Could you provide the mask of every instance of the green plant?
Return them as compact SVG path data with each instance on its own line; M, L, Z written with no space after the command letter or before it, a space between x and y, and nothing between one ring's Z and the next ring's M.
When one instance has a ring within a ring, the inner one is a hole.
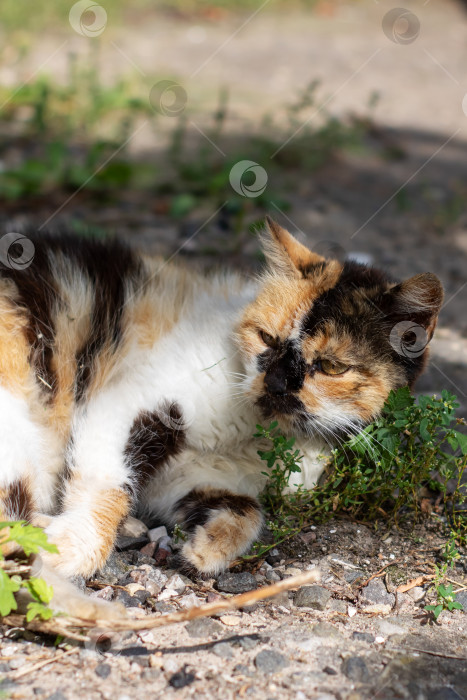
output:
M443 610L451 611L455 609L463 609L462 604L456 600L456 595L454 591L452 582L445 585L445 581L447 577L448 569L453 569L455 562L461 557L455 545L454 537L452 534L445 546L445 550L443 554L444 564L440 567L435 564L435 572L434 576L433 587L436 593L436 600L435 604L425 606L425 610L432 613L435 621Z
M53 591L42 578L28 576L31 568L16 558L6 560L1 551L1 547L9 543L17 543L26 556L38 553L40 549L50 552L58 552L57 547L47 541L47 536L42 529L29 524L24 521L0 522L0 617L5 616L17 609L17 604L14 594L21 589L26 589L33 599L27 606L26 620L30 621L36 617L46 620L53 616L53 612L48 606L52 598Z
M456 397L445 391L438 397L420 396L417 403L407 387L390 393L379 418L356 435L351 437L333 450L326 466L324 481L311 490L300 488L291 493L284 493L291 475L300 469L300 456L297 450L292 451L294 440L280 435L276 423L266 428L257 425L256 437L270 440L272 449L259 451L260 458L268 463L270 478L264 491L263 502L271 514L270 527L277 542L289 537L309 522L322 522L337 514L368 521L383 517L388 521L397 521L406 515L420 516L419 489L424 484L439 493L453 532L459 541L465 542L467 531L466 513L459 507L466 499L467 495L463 478L467 465L467 436L456 428L465 424L464 419L455 419ZM455 480L454 492L449 492L449 486ZM255 551L264 551L258 545Z

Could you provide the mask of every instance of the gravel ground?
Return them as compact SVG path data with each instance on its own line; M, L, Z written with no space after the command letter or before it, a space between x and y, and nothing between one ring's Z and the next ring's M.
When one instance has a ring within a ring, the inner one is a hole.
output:
M441 613L436 625L422 608L433 599L427 580L406 593L396 592L397 587L422 576L429 577L445 540L434 524L419 525L401 532L394 528L377 534L365 525L340 520L318 527L310 526L285 547L273 549L265 559L210 580L192 580L171 569L170 543L166 537L155 547L127 537L120 541L125 550L114 554L103 572L87 585L91 595L122 602L132 618L175 611L238 594L318 566L322 581L245 609L146 632L118 634L101 629L90 632L93 641L80 648L63 641L54 649L53 642L18 629L1 628L0 671L4 677L0 687L11 698L71 699L76 697L117 699L154 697L183 698L228 698L241 697L343 700L407 698L421 700L457 700L464 697L467 684L467 612ZM450 575L457 588L467 587L467 562L464 556ZM35 671L34 663L48 659L55 661ZM467 611L467 591L457 594Z

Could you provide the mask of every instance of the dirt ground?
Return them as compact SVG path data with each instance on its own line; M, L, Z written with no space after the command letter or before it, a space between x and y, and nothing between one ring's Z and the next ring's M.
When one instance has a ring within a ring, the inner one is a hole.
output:
M337 247L340 255L367 256L399 278L430 270L441 276L447 296L432 347L432 363L416 389L426 394L448 388L458 395L463 413L467 415L467 210L451 214L467 190L467 117L463 110L467 15L462 3L413 1L405 4L420 19L420 35L406 46L390 40L381 29L382 18L393 3L368 1L325 7L318 14L260 11L249 20L228 15L215 25L198 20L141 17L130 28L109 28L100 61L109 75L128 69L128 59L148 73L156 60L158 69L183 80L199 111L194 121L200 129L221 84L231 84L231 102L235 107L227 132L234 141L248 122L287 101L313 78L321 78L332 113L365 112L370 93L381 92L366 153L345 153L311 176L284 174L284 180L270 185L284 190L292 208L277 212L277 219L319 250ZM394 594L395 588L418 577L430 577L445 540L443 517L434 518L401 531L338 520L308 530L252 569L254 579L234 577L231 588L265 584L317 565L323 574L317 590L306 591L303 601L294 593L215 619L168 627L163 630L110 639L110 649L75 648L16 629L1 628L0 697L69 700L77 697L119 700L148 697L343 700L369 699L459 700L467 697L467 613L442 613L435 625L422 608L430 598L428 578L405 594ZM119 202L101 204L78 192L69 200L60 192L34 202L10 204L0 215L12 230L26 223L43 224L51 215L56 226L74 217L108 229L146 251L169 256L176 253L190 262L211 266L223 262L251 272L257 268L257 241L246 232L239 242L222 218L207 208L177 222L160 212L160 207L135 193L123 193ZM135 617L178 609L229 594L218 581L174 580L170 562L160 563L135 549L116 553L100 579L88 589L95 595L120 599ZM28 75L50 55L51 41L61 42L60 32L40 38L26 61L2 68L2 80L16 81ZM467 586L465 551L450 576L458 590ZM382 162L378 151L388 143L404 156ZM48 68L60 76L66 68L60 51ZM149 136L143 129L132 147L147 149ZM80 37L66 37L78 54L87 50ZM262 214L252 201L247 220L253 220ZM162 589L156 594L149 595L147 582L152 580ZM34 664L48 658L55 661L34 671ZM457 594L467 610L466 590ZM368 578L388 566L368 585Z

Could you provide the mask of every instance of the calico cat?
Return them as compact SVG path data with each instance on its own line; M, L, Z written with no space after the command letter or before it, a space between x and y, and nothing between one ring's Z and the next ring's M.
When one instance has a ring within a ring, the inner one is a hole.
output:
M115 241L108 243L47 234L28 235L36 250L33 262L25 269L2 265L0 277L0 520L24 519L44 527L60 554L44 554L44 561L63 577L90 576L105 563L114 545L119 526L130 513L147 520L179 525L189 535L180 552L184 563L202 574L217 574L248 548L261 531L263 518L257 497L264 485L263 465L257 456L258 442L252 438L256 423L277 420L284 431L298 436L298 447L305 456L296 481L312 488L323 469L323 457L337 436L358 430L377 417L390 390L413 383L425 365L427 352L403 353L392 340L396 325L410 320L431 339L443 298L441 283L433 274L419 274L398 285L379 270L356 263L325 259L309 250L275 222L268 220L263 242L268 266L255 281L232 272L206 276L161 260L147 259Z

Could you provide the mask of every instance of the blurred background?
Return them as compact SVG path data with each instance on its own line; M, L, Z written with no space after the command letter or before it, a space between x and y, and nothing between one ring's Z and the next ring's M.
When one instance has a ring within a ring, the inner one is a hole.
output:
M467 80L467 6L459 0L406 0L402 9L390 0L174 0L91 1L37 0L32 3L2 0L0 12L0 217L4 231L66 227L82 236L119 236L147 252L194 259L207 267L228 263L252 272L262 263L256 233L267 212L320 253L379 264L398 279L429 270L439 275L447 291L433 350L431 368L417 387L425 393L446 388L456 394L467 413Z

